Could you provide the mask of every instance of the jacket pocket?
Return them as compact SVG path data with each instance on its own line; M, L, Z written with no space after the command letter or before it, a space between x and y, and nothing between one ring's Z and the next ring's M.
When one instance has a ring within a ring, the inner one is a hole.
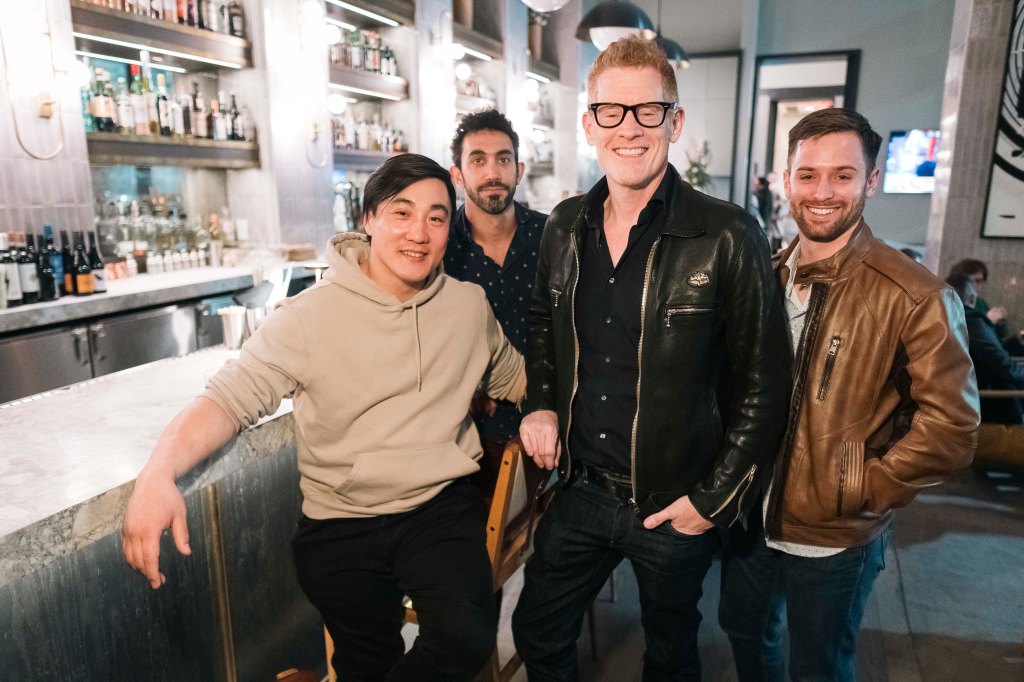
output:
M694 319L714 315L717 306L713 305L671 305L666 307L664 316L665 326L669 328L672 326L673 319Z
M421 448L373 451L358 454L347 479L335 489L335 493L344 501L354 506L369 508L401 500L412 500L422 496L441 485L476 472L479 468L478 464L453 442L449 442Z
M863 507L863 482L865 447L863 442L853 442L845 441L840 444L840 461L839 484L837 502L837 513L839 517L854 515L860 512Z
M824 369L817 394L817 400L822 401L826 398L830 385L832 375L838 355L842 340L840 336L836 333L832 338L826 353Z

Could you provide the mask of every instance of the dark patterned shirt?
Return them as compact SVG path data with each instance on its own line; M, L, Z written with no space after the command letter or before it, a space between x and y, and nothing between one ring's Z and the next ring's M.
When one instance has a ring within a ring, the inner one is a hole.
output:
M495 315L508 339L520 353L524 352L529 329L529 308L536 274L540 243L547 215L527 208L515 201L516 230L502 266L490 259L473 239L464 206L459 208L452 220L444 264L446 274L460 280L475 283L482 287ZM494 417L480 419L477 424L482 436L497 440L507 440L518 434L520 416L511 402L503 401L498 404Z

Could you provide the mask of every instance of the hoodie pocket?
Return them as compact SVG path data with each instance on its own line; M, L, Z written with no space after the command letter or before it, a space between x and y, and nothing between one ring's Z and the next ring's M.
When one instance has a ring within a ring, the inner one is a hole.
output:
M838 517L854 515L860 512L863 507L863 480L865 447L863 442L853 442L845 441L840 444L839 464L840 463L838 496L837 501L837 513Z
M351 505L368 508L390 503L399 500L409 500L418 498L441 485L479 471L479 465L453 442L449 442L421 448L373 451L358 454L348 478L334 490L340 498Z

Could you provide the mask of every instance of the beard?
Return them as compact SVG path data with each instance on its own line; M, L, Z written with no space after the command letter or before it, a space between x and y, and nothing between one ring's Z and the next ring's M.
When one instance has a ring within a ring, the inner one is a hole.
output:
M834 215L832 223L822 226L813 224L804 217L804 202L790 205L790 214L797 224L801 235L810 241L821 243L829 243L834 241L860 222L866 202L866 192L862 192L855 204L839 211Z
M472 202L488 214L498 215L504 212L513 201L514 187L499 183L493 183L481 187L477 190L466 189L467 196Z

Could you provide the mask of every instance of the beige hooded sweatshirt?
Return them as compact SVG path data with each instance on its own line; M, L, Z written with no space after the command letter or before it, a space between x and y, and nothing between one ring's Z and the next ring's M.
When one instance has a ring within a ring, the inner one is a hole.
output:
M518 402L526 391L523 359L503 335L480 286L451 279L438 270L422 291L403 303L369 279L360 268L371 248L364 234L345 234L332 237L328 244L329 267L321 282L279 305L241 349L239 360L231 360L212 378L203 394L220 405L240 429L275 411L283 397L292 395L304 515L316 519L375 516L409 511L434 498L450 481L477 472L482 450L468 407L475 390L483 380L491 397Z

